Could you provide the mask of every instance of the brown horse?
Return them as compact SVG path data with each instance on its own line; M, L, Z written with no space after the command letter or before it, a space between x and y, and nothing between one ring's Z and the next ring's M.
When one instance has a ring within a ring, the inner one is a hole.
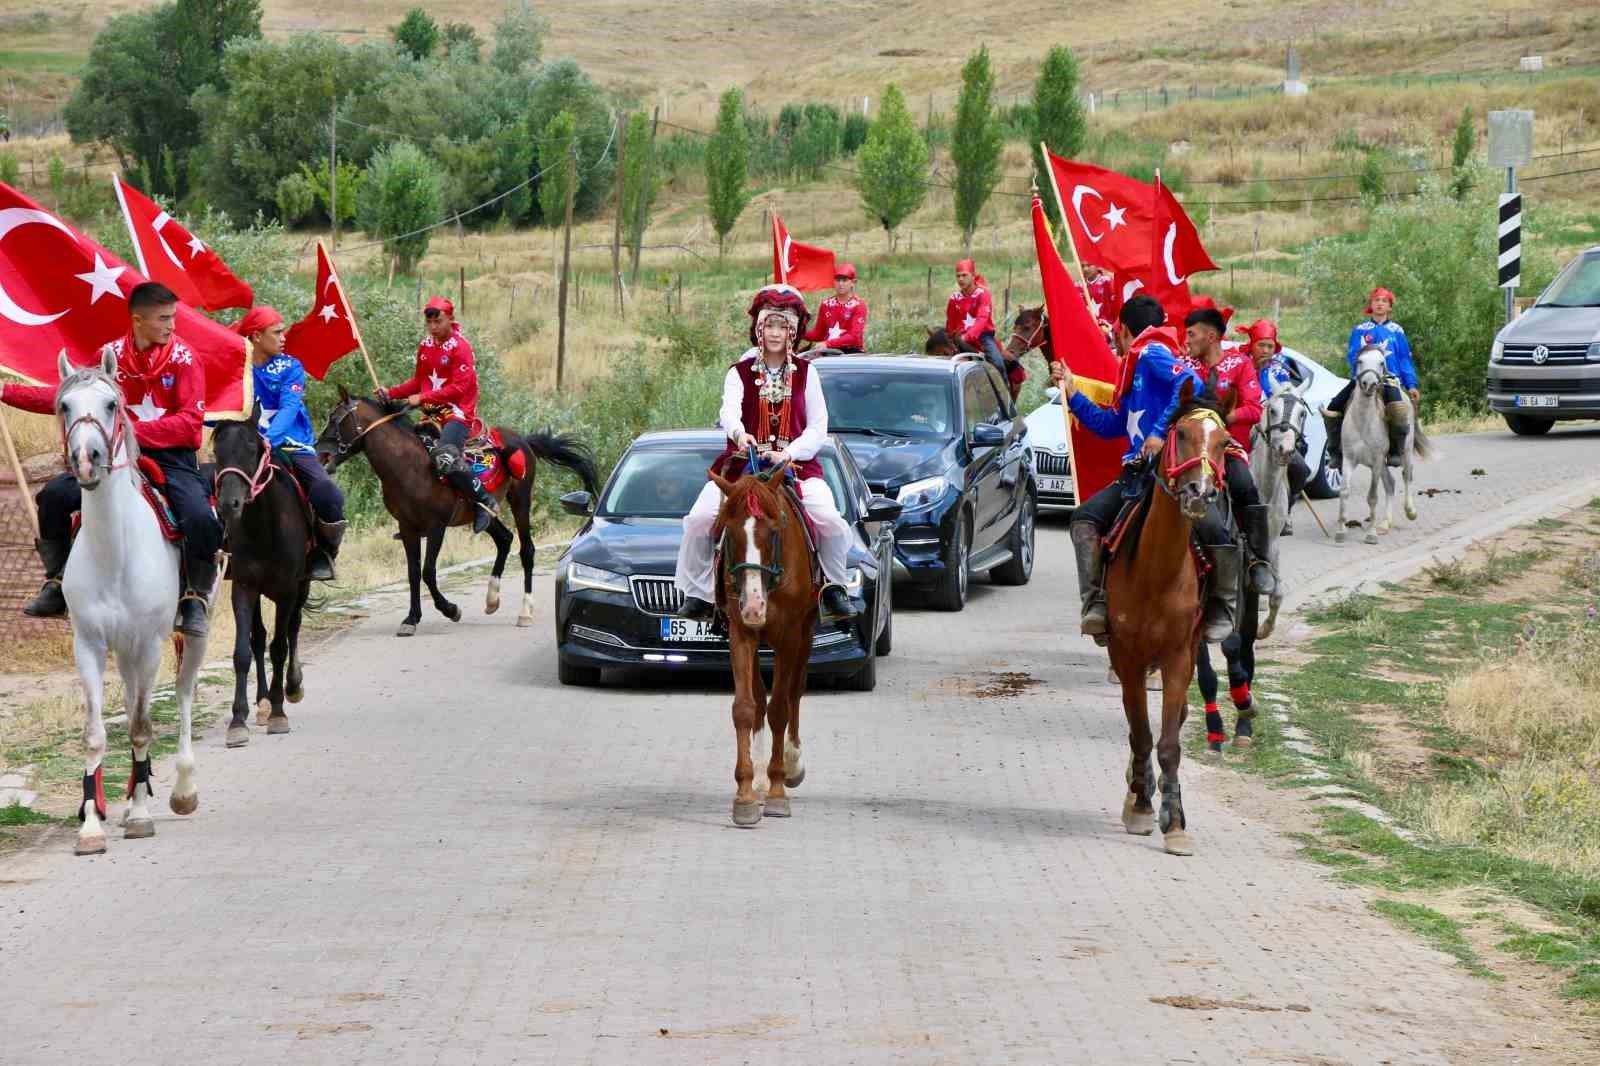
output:
M763 817L790 817L791 807L785 788L798 787L804 778L798 723L798 705L804 689L818 611L818 593L802 519L793 497L779 488L786 462L775 469L730 480L712 472L711 477L724 496L717 523L720 530L718 604L727 617L735 693L732 712L737 744L733 822L740 827L755 827ZM769 783L764 805L753 786L752 733L759 735L765 723L771 726L771 747L766 772ZM765 689L758 652L763 642L773 650L773 682L770 696Z
M385 506L399 524L399 538L405 547L410 588L410 608L396 635L413 636L421 618L420 581L425 581L436 609L451 621L460 621L461 610L444 596L437 586L436 564L446 527L471 523L471 505L461 500L452 488L435 477L426 447L404 416L407 409L402 403L387 407L372 399L352 397L342 385L339 400L316 444L319 461L331 472L351 456L365 453L380 482ZM495 426L504 443L498 454L507 474L495 492L496 501L508 498L516 525L524 583L518 626L532 625L532 582L535 553L530 527L531 500L539 458L576 472L591 495L596 491L596 470L589 451L573 438L548 432L524 435ZM496 515L486 530L496 546L496 555L486 595L485 614L493 614L500 606L500 583L512 541L511 533ZM512 459L520 452L526 465L522 475L516 475ZM421 542L426 536L426 554L423 558Z
M1202 576L1192 547L1191 530L1213 504L1224 481L1224 453L1229 436L1225 424L1233 393L1223 402L1196 402L1192 383L1186 383L1162 454L1145 520L1133 543L1123 547L1106 569L1110 660L1121 685L1131 752L1122 818L1127 833L1147 836L1153 829L1152 737L1147 707L1146 674L1151 665L1160 668L1162 679L1162 728L1156 752L1161 769L1162 810L1159 818L1167 853L1192 854L1179 785L1180 729L1187 714L1186 695L1194 675L1203 604Z
M1045 305L1041 304L1038 308L1021 307L1014 320L1011 332L1004 347L1006 354L1010 360L1020 363L1025 355L1032 350L1043 348L1048 360L1050 349L1050 331L1048 318L1045 313Z
M971 345L958 333L952 333L942 328L928 329L929 336L924 348L924 354L952 358L959 355L974 354L984 359L983 352ZM1020 362L1008 359L1006 377L1012 400L1017 400L1027 373L1021 370Z

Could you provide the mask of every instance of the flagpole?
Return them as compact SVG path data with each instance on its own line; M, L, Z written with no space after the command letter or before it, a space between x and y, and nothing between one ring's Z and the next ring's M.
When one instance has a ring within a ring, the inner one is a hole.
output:
M1058 388L1058 394L1063 412L1065 441L1075 503L1081 504L1080 492L1081 482L1079 478L1075 447L1073 443L1073 427L1074 417L1071 413L1068 403L1069 398L1064 389ZM1069 223L1063 210L1061 216L1063 224L1067 231L1068 245L1073 246L1074 263L1077 263L1077 254ZM1059 209L1061 203L1052 167L1048 165L1048 155L1046 155L1046 168ZM1034 197L1038 196L1037 186L1034 182L1033 189ZM1041 140L1040 146L1042 151L1047 151ZM1087 291L1080 286L1083 291L1087 303ZM1082 269L1079 263L1079 276L1082 277ZM1054 342L1052 341L1052 357L1054 354Z
M331 275L337 286L349 317L351 328L373 383L376 391L382 387L358 325L355 314L332 257L318 240L318 248L327 259Z
M36 540L41 538L41 530L34 500L29 491L29 487L11 431L8 420L0 412L0 439L3 443L9 462L17 482L20 501Z

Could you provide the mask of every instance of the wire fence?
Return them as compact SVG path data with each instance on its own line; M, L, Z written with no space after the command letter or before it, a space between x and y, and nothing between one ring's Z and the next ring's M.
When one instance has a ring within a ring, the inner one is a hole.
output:
M45 576L34 546L34 533L26 511L31 502L25 503L11 469L0 470L0 642L47 635L59 629L64 624L58 619L35 619L22 614L22 607L38 590ZM29 482L26 490L30 498L60 467L60 458L48 455L27 460L24 469Z

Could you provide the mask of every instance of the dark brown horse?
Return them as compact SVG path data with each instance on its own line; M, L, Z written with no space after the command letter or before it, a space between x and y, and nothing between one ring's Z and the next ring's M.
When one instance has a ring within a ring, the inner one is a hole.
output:
M1234 394L1220 404L1196 403L1192 383L1186 383L1159 462L1146 516L1134 542L1119 551L1106 569L1110 660L1121 685L1131 752L1122 818L1127 833L1144 836L1154 829L1152 799L1155 785L1150 761L1152 738L1147 706L1146 673L1154 665L1162 675L1162 727L1156 749L1163 802L1160 818L1166 852L1182 855L1192 854L1179 784L1180 730L1187 713L1186 694L1193 678L1202 617L1203 586L1191 539L1194 524L1203 519L1224 484L1224 451L1229 437L1225 422Z
M217 461L216 508L226 527L232 606L236 627L234 657L236 685L226 743L231 748L248 743L246 690L253 661L258 671L257 701L265 694L271 710L264 724L270 735L290 732L283 701L298 702L304 695L298 653L298 636L309 587L307 560L312 534L309 515L289 470L276 462L258 429L259 405L249 421L222 421L213 432L212 447ZM270 688L261 683L265 632L260 613L263 596L276 604L274 629L270 646L272 669Z
M435 477L426 447L409 423L403 403L386 406L372 399L352 397L341 385L340 398L317 442L318 458L330 472L353 455L365 453L380 482L385 506L399 524L399 538L405 547L410 594L409 611L396 633L400 636L412 636L421 618L420 582L425 581L436 609L450 621L460 621L461 610L444 596L437 585L436 561L447 527L472 522L471 504L461 500L452 488ZM531 595L535 550L530 528L531 499L540 458L573 471L591 494L596 493L596 469L588 449L572 437L546 432L525 436L503 427L495 427L504 444L498 451L507 474L495 491L495 498L509 500L515 524L525 582L517 626L530 626L533 620ZM493 614L500 606L500 584L513 537L496 515L486 529L497 551L486 595L485 614ZM520 476L515 473L516 465L526 465ZM422 538L426 537L426 555L422 554ZM512 462L520 454L523 464Z
M980 350L972 346L958 333L952 333L941 327L927 330L929 335L924 348L924 354L952 358L958 355L973 354L985 358ZM1013 402L1019 396L1026 374L1017 361L1008 359L1006 378Z
M804 780L797 711L804 688L818 613L818 593L801 516L792 497L780 489L784 466L730 480L713 473L711 477L724 496L718 519L720 574L716 599L727 617L735 691L732 713L737 743L733 823L752 828L765 817L790 817L791 807L785 789L797 787ZM765 774L769 784L764 803L753 785L752 734L760 735L764 724L771 724L771 746ZM773 685L769 696L764 685L758 651L763 642L773 650Z
M1050 349L1050 331L1048 318L1045 312L1045 304L1035 308L1021 307L1016 316L1004 349L1009 359L1020 363L1025 355L1032 350L1043 348L1048 360Z

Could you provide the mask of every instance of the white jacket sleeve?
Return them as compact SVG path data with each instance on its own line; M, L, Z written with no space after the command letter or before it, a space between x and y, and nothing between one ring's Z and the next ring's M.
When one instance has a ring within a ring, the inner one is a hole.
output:
M736 368L730 367L725 376L722 401L719 416L719 425L724 429L729 440L737 443L739 437L746 429L742 426L743 384Z
M825 398L820 381L820 376L813 365L808 372L805 395L807 426L785 450L795 461L806 461L814 458L828 435L828 415Z

